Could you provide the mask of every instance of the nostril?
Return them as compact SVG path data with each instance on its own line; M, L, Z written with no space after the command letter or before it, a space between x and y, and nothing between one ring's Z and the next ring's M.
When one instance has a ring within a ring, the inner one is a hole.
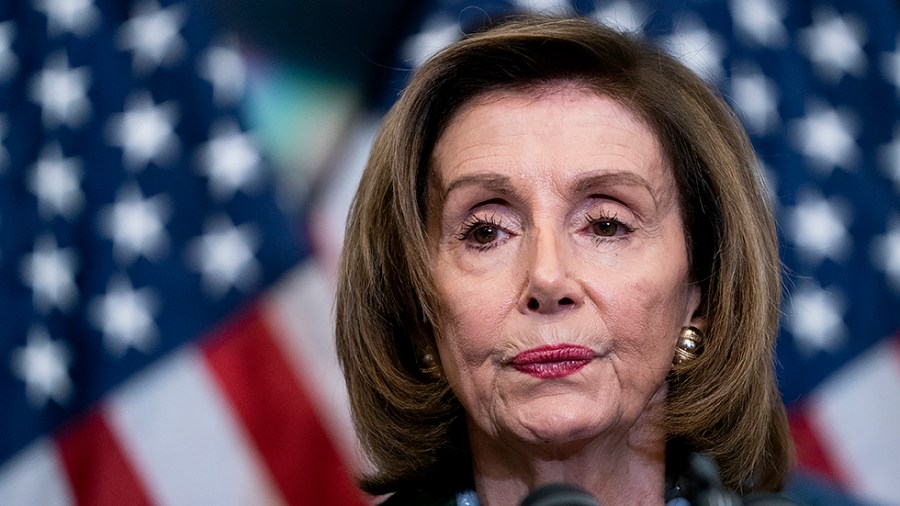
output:
M558 304L561 306L573 305L575 303L574 302L571 298L565 297L558 301Z
M538 310L540 306L539 302L534 298L530 298L527 304L528 309L533 311Z

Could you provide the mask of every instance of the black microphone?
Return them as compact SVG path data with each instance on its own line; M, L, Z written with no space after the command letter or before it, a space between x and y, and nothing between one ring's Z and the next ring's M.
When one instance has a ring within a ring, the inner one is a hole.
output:
M687 472L682 483L684 497L693 506L741 506L743 503L739 497L724 488L721 484L718 467L710 457L700 454L691 454L688 458Z
M599 502L592 496L582 489L574 485L563 483L553 483L538 487L526 496L520 506L599 506Z

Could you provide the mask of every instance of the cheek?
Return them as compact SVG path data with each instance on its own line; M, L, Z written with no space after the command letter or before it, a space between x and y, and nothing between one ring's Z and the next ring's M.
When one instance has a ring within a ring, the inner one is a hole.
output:
M445 319L438 346L442 361L447 367L459 369L475 367L485 361L494 349L509 307L501 291L497 288L496 284L467 282L461 277L456 277L455 280L446 282L442 288L441 295L444 301Z
M437 343L440 363L445 377L455 395L469 411L482 400L491 396L493 377L489 373L492 369L491 365L501 327L490 308L480 304L466 303L447 308L449 317L445 322L445 327ZM455 299L468 301L472 299Z
M646 360L667 362L666 358L675 342L680 328L684 323L688 302L688 289L684 280L664 279L660 277L628 280L614 288L615 292L606 294L603 299L610 301L607 320L616 339L616 347L622 352L636 355Z
M448 262L435 271L435 279L447 318L448 329L455 329L457 334L464 338L496 330L503 320L515 306L517 291L513 279L515 275L508 267L472 272L461 269L454 264Z
M487 347L496 337L501 328L503 319L502 307L492 303L491 299L477 296L473 292L456 298L456 303L448 305L447 310L446 330L443 334L444 346L474 352L478 348Z

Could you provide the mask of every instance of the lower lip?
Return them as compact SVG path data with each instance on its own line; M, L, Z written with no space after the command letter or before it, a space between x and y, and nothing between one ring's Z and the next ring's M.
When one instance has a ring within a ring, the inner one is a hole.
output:
M565 377L574 374L589 364L594 357L594 353L591 349L581 346L564 345L560 346L544 346L525 351L517 355L511 362L512 367L518 371L540 379L548 379Z

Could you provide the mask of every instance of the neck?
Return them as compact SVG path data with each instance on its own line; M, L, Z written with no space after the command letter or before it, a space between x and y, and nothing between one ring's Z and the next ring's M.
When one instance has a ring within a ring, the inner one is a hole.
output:
M564 482L579 486L595 496L602 506L629 505L660 505L664 504L665 480L665 439L655 424L638 422L635 426L619 434L606 435L591 440L559 445L535 447L501 440L471 431L475 484L481 506L517 506L531 490L543 484Z

